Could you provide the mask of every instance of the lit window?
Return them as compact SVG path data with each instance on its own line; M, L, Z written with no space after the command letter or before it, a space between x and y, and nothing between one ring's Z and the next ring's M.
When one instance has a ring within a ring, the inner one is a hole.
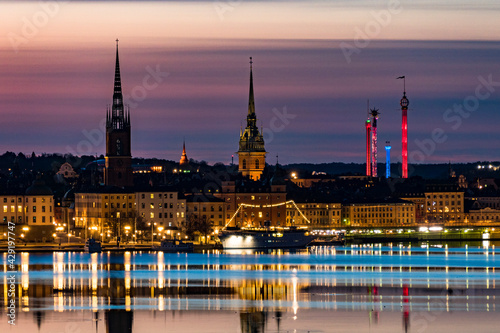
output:
M154 212L151 212L150 214L150 218L152 218L153 220L154 216Z

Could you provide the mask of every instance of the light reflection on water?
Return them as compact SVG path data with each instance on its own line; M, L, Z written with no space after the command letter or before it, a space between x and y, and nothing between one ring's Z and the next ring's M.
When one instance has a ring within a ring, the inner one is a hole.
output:
M278 250L267 253L256 251L217 251L187 254L173 254L150 252L136 252L89 254L77 252L35 253L19 253L17 259L18 325L10 330L21 332L40 327L40 331L93 332L100 329L110 332L137 332L156 327L165 321L183 331L275 332L285 327L293 331L339 331L363 320L370 331L385 330L423 332L422 328L439 327L445 319L454 322L463 321L461 328L478 325L500 324L496 311L499 296L498 249L490 245L455 248L444 246L403 245L387 246L376 244L339 247L317 247L306 250L290 252ZM3 316L7 311L7 265L3 265L0 308ZM232 328L226 330L202 324L200 317L206 322L215 321ZM325 326L333 317L336 321L332 327ZM74 329L67 328L76 322L83 322ZM2 331L8 325L5 319L0 324ZM482 316L488 318L481 322L474 319ZM398 318L399 324L394 326L394 318ZM392 318L389 322L381 318ZM6 264L6 254L2 255Z

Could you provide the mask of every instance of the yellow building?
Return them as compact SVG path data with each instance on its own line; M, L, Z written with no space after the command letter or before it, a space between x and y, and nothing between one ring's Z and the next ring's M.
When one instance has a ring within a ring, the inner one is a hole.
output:
M179 228L181 223L186 219L186 199L179 196L179 192L164 188L164 189L159 188L157 189L152 189L136 192L136 204L138 215L142 217L147 222L157 226L157 228L161 228L161 233L165 232L170 232L168 228L175 229Z
M415 226L415 203L395 199L382 202L353 202L342 205L342 223L344 226L366 228L374 227L378 228L391 227L398 227Z
M450 225L463 223L465 218L464 211L464 192L455 184L450 185L446 184L447 185L427 185L425 193L424 192L425 200L424 206L425 212L425 223L436 224L446 224Z
M486 208L474 210L471 209L468 214L466 214L465 218L465 222L470 226L488 226L492 225L494 226L498 226L500 222L500 210L491 208L487 206Z
M25 213L27 209L25 203L25 198L24 194L16 194L2 193L0 196L0 201L2 205L2 209L0 214L2 223L13 222L17 224L21 224L28 223Z
M33 240L42 241L51 239L54 228L54 200L52 190L41 180L37 178L33 183L24 193L20 191L14 192L5 192L0 195L0 200L1 208L0 213L2 228L2 234L7 232L8 222L14 222L16 226L16 235L21 236L28 240Z
M41 180L35 180L31 186L26 190L25 199L25 222L30 225L51 225L54 221L54 200L52 190Z
M247 126L243 132L240 131L240 135L238 155L239 162L238 169L243 176L247 176L254 180L259 180L265 167L265 158L266 154L263 136L257 126L257 119L255 111L255 107L253 86L252 61L250 57L250 85L249 100L247 120Z
M286 208L287 226L302 226L312 228L333 228L341 226L341 203L318 203L310 202L304 203L288 202Z
M75 228L80 230L80 236L100 238L101 237L107 238L125 234L127 230L133 230L137 215L136 202L135 193L128 192L119 188L103 187L105 188L95 189L91 191L75 193ZM130 227L130 229L125 229L125 227Z

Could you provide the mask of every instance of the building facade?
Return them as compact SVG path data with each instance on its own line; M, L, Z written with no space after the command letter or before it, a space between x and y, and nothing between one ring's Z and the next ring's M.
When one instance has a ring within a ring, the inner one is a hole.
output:
M424 207L425 211L425 223L432 224L443 224L450 225L463 223L465 219L464 208L464 192L458 185L454 184L433 185L429 183L426 187L424 195L425 199Z
M213 223L214 229L218 230L222 229L225 225L225 204L223 199L212 196L204 195L190 195L186 197L187 206L186 211L186 218L189 219L191 215L195 218L203 218Z
M297 226L322 229L335 228L341 227L341 203L316 203L310 202L304 203L288 202L286 206L286 212L287 226Z
M342 206L342 225L348 227L369 228L374 227L379 228L390 227L388 228L399 227L405 227L416 226L415 215L415 203L395 199L390 201L382 202L355 202L347 203Z
M2 229L3 233L6 233L9 222L14 222L16 226L16 233L24 238L28 240L44 241L50 239L55 228L54 225L55 221L54 218L55 212L53 192L42 180L37 179L33 183L24 193L20 191L12 192L5 192L0 194L0 200L1 208L0 213Z
M257 182L246 182L226 181L222 183L222 191L214 195L221 198L225 204L225 225L233 227L262 227L266 221L270 221L271 226L286 226L286 186L282 184L267 183L265 186Z
M171 229L178 229L183 221L186 219L186 199L180 196L178 192L171 189L155 189L153 190L149 190L139 191L135 193L136 200L136 204L138 215L142 217L147 223L152 223L166 232Z
M115 188L103 188L92 191L79 192L75 193L75 232L82 237L89 237L102 238L106 240L120 235L125 234L125 230L134 230L137 216L136 200L135 193Z

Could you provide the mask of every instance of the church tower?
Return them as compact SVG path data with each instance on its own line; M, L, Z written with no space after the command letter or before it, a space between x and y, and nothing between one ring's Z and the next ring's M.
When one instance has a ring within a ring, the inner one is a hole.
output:
M130 115L128 108L125 110L122 93L120 72L118 50L118 40L116 40L117 44L116 49L116 59L114 84L113 103L111 109L107 108L106 119L106 146L105 167L104 176L105 184L111 186L126 187L133 186L133 176L131 164L131 138Z
M247 120L247 126L243 132L240 131L240 135L238 155L239 159L239 171L244 176L248 176L254 180L259 180L263 172L265 165L265 160L266 152L264 146L264 141L262 133L259 130L257 126L257 119L255 111L254 93L253 88L252 58L250 56L250 83L249 100Z

